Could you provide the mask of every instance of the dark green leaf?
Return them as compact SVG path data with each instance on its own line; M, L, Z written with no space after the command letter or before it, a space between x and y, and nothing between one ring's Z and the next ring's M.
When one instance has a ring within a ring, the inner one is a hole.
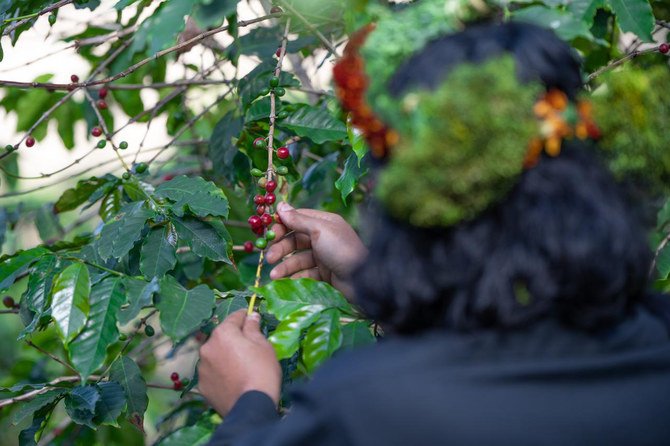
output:
M153 294L159 291L158 279L154 278L151 282L146 282L142 280L128 278L124 278L124 283L128 302L128 306L121 309L119 313L119 323L125 325L136 317L142 308L152 305L152 298Z
M147 390L146 383L137 364L130 358L126 356L122 356L114 362L110 370L110 374L109 379L120 384L123 388L127 403L127 416L131 423L137 427L140 431L144 432L143 424L144 414L148 405Z
M208 258L215 261L221 261L231 264L227 251L227 243L212 226L202 221L192 218L178 218L173 220L174 225L180 238L186 242L191 248L193 253L199 256Z
M335 184L335 186L341 193L342 200L346 205L346 199L354 190L358 184L361 177L367 173L367 169L361 167L357 155L354 153L349 156L346 161L343 172Z
M63 270L56 278L53 285L53 298L51 306L51 314L56 323L59 334L64 344L68 344L81 332L85 325L90 308L89 302L90 288L91 287L88 270L85 265L78 263L74 263Z
M117 420L126 405L126 401L124 389L120 384L114 381L102 382L96 385L100 394L100 398L96 405L94 422L97 424L104 424L119 427Z
M35 224L41 239L44 243L50 243L64 236L64 231L56 214L54 214L54 207L51 203L46 203L39 208L36 212L35 219Z
M302 361L308 373L311 373L327 359L331 357L335 351L339 349L342 343L343 337L340 325L340 312L336 309L330 309L321 313L319 317L308 329L302 344Z
M91 195L103 185L111 180L107 177L99 178L93 177L86 180L80 180L75 188L69 189L64 192L54 206L55 212L59 213L74 210L87 201Z
M144 207L144 202L135 202L124 206L120 212L110 221L103 227L98 244L98 252L103 259L115 258L119 258L127 254L139 238L147 220L155 216L154 212Z
M225 299L219 303L216 309L215 314L218 320L222 321L232 313L241 309L246 309L248 306L248 301L243 297L239 296L235 296Z
M34 412L32 424L26 429L20 432L19 437L19 446L34 446L39 439L53 410L60 400L60 396L53 401L41 407Z
M49 252L48 250L42 247L37 247L25 251L21 251L6 259L0 263L0 291L3 291L11 287L18 276L26 272L33 263Z
M339 141L347 138L347 129L345 124L341 121L336 119L327 109L308 106L300 108L285 119L277 123L280 127L294 132L299 136L308 138L318 145L329 141Z
M41 319L46 315L48 315L51 303L52 286L55 276L61 265L56 256L45 256L38 261L32 268L29 276L27 289L22 296L21 301L22 305L26 305L30 312L34 313L32 320L21 333L18 338L20 340L34 331Z
M12 414L12 424L17 425L24 419L38 410L58 400L61 396L67 392L67 389L54 389L38 395L26 402L21 403L16 411Z
M656 260L656 266L659 273L661 279L669 278L668 277L670 274L670 245L666 246L660 251Z
M94 428L93 419L95 415L95 411L96 405L100 398L100 394L96 386L92 385L76 387L69 393L65 396L65 408L69 416L75 423L85 425Z
M626 32L632 32L642 40L648 42L653 42L652 32L654 28L655 21L651 6L648 0L607 0L608 4L616 15L617 20L622 30Z
M342 342L342 348L347 350L357 348L355 347L363 346L375 343L376 339L373 334L370 328L370 322L364 321L355 321L345 324L342 328L343 339Z
M200 217L213 216L223 216L224 218L228 216L229 208L228 200L222 190L212 182L209 182L200 177L187 177L182 175L175 178L158 186L155 192L156 197L169 199L175 202L171 207L176 216L183 216L185 211L188 209L194 214Z
M261 120L269 120L271 108L270 97L264 97L264 98L254 101L247 111L245 118L246 123L250 123L254 121Z
M90 313L84 329L70 344L69 349L70 358L74 366L84 379L103 364L108 347L118 340L119 333L117 327L117 313L126 299L121 278L113 277L104 280L92 288L90 296Z
M212 162L213 168L216 173L225 177L234 182L233 167L234 160L239 151L233 140L238 138L243 128L243 120L232 111L223 117L216 125L212 133L209 145L208 154Z
M152 229L146 237L141 250L140 269L145 277L149 279L156 277L161 278L176 265L177 234L173 225L169 223L165 226Z
M205 285L200 285L190 290L184 288L171 276L165 276L160 283L160 299L156 305L160 312L160 321L163 332L176 342L182 339L194 331L207 319L211 316L215 303L214 293Z

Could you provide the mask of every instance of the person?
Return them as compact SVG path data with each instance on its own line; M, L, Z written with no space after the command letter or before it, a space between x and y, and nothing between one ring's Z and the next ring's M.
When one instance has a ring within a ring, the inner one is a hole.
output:
M267 261L275 265L270 277L309 277L333 283L384 328L385 336L375 345L340 354L322 366L311 381L294 389L291 408L283 418L277 411L282 373L272 348L259 330L260 315L235 312L224 321L201 349L199 389L224 420L212 437L210 445L600 445L658 445L670 443L670 306L668 298L648 292L648 274L651 258L642 217L600 157L596 145L587 137L562 137L559 154L551 141L555 133L545 135L541 152L521 146L516 137L526 140L523 109L540 116L550 103L560 110L577 103L583 85L576 56L552 32L527 24L484 24L431 38L394 70L383 94L407 106L412 117L424 116L428 124L392 115L400 110L387 110L384 122L393 122L402 130L383 141L405 145L401 148L370 144L382 157L375 182L381 189L365 223L370 236L366 248L352 228L338 215L281 204L277 208L283 224L274 226L280 240L268 249ZM471 118L479 128L468 133L473 142L450 131L453 122ZM524 95L536 82L549 94L534 107ZM462 101L462 111L447 116L437 112L445 101L457 108ZM592 124L585 113L573 134ZM506 170L508 157L524 168ZM416 160L427 149L429 159ZM508 138L515 144L495 145ZM446 144L455 137L460 145ZM478 151L468 154L469 143ZM497 118L508 113L505 123Z

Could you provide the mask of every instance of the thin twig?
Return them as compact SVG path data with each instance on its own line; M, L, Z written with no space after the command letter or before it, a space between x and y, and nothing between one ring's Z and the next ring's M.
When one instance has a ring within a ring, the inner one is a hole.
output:
M26 344L34 348L43 354L44 354L65 367L71 371L76 374L78 373L73 367L61 359L49 352L43 349L35 344L29 340L28 341L27 339Z
M587 82L591 81L602 74L619 66L626 62L631 60L641 55L658 52L658 47L655 47L642 50L635 50L619 59L612 61L607 65L599 69L587 77Z
M278 0L278 2L290 12L303 22L307 28L318 37L331 54L338 58L340 57L336 49L328 39L310 22L298 11L291 5L287 2L283 0Z
M108 84L125 77L136 71L143 66L164 56L180 50L184 48L198 43L206 38L228 30L230 26L226 25L207 31L177 45L158 52L147 58L116 74L100 80L71 84L44 83L36 82L23 82L0 80L0 86L19 88L41 88L53 90L67 90L73 88L87 88L98 85ZM249 20L237 22L237 27L244 27L278 17L281 14L272 14L256 18Z
M64 6L74 2L74 0L62 0L58 2L49 6L34 14L31 14L27 17L14 23L3 31L0 37L5 36L10 34L14 31L19 27L25 24L31 20L42 15L49 13Z

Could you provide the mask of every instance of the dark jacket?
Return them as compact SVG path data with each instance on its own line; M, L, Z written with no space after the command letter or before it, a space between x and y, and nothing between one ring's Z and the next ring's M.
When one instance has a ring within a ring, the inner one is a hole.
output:
M545 321L525 330L506 333L482 333L467 335L432 333L417 337L390 337L376 345L340 355L322 367L311 382L296 390L289 414L281 420L268 396L259 392L249 392L242 396L213 436L210 445L290 445L294 446L363 445L367 446L386 445L571 445L670 445L670 298L655 297L633 310L631 317L614 329L595 335L572 331L554 322Z

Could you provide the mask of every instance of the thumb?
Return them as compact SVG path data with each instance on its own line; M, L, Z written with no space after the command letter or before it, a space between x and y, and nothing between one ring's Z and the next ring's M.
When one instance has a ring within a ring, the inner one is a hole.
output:
M246 317L242 330L244 335L249 339L256 340L260 337L260 338L265 339L263 335L260 330L260 325L261 317L259 313L253 312L252 314Z
M278 205L277 210L282 222L288 229L312 235L315 230L321 225L323 225L323 221L306 215L295 209L287 203L283 202Z

